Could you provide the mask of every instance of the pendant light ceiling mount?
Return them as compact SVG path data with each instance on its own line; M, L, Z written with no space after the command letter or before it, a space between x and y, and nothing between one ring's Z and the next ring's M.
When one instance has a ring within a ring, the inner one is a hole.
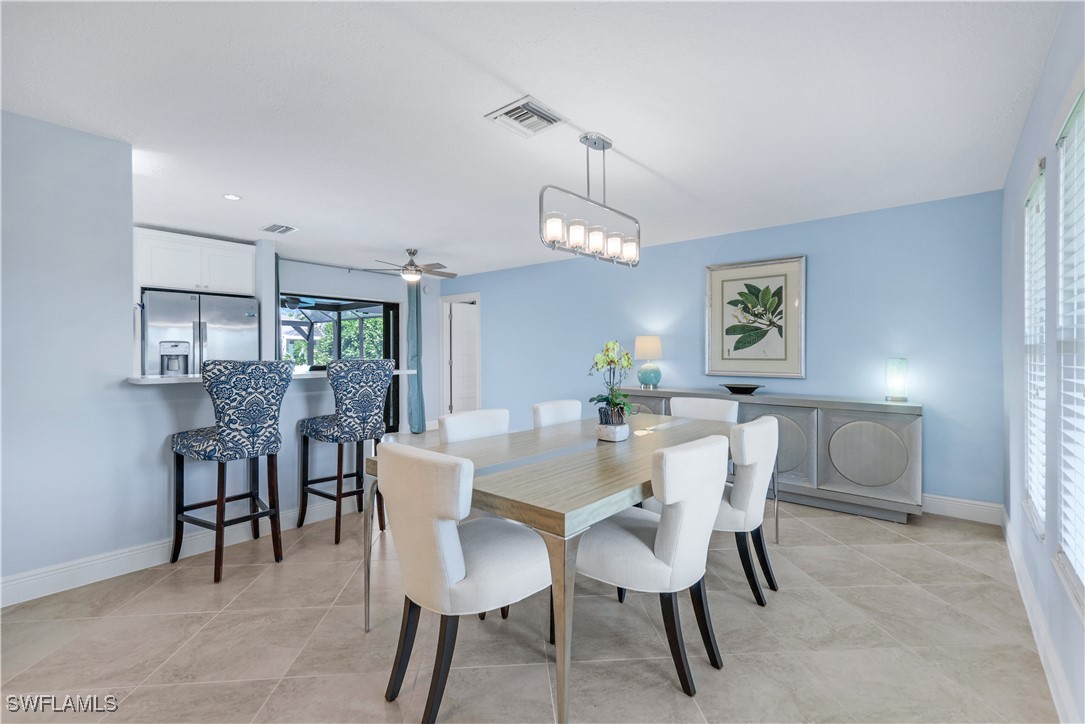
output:
M539 217L540 241L549 248L632 267L639 265L640 249L640 224L636 218L606 204L606 151L613 147L613 142L606 136L591 131L580 136L579 141L586 147L586 169L587 193L583 196L549 184L542 188L539 195ZM591 154L592 150L601 152L602 172L602 202L591 199Z

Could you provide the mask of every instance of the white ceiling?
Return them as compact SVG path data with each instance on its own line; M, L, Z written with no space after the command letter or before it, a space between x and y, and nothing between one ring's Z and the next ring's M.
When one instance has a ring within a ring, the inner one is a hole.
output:
M608 203L638 216L648 245L1000 189L1062 7L1053 3L538 3L482 4L438 3L3 3L3 109L129 142L134 146L134 215L137 223L244 239L267 237L258 230L271 222L302 229L276 241L283 256L361 267L376 258L400 260L407 245L420 248L419 262L441 261L461 274L566 258L543 248L537 237L537 191L547 182L584 192L584 149L576 139L585 130L603 132L615 141L608 158ZM568 123L525 140L482 116L526 94L533 95L568 119ZM242 202L224 201L223 193L241 194Z

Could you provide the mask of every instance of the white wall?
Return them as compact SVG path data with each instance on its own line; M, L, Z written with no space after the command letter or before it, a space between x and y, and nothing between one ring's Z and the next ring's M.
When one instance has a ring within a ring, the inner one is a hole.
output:
M0 370L0 420L4 431L2 465L2 549L3 605L166 561L172 532L171 433L215 422L208 397L201 384L135 386L124 381L131 371L132 333L132 203L131 148L126 144L8 113L2 113L2 278L0 284L3 335ZM294 380L282 407L283 448L279 456L280 492L284 528L293 525L298 496L297 419L335 410L325 379ZM284 263L281 278L282 289L404 302L405 293L401 279L306 264ZM422 309L426 331L424 390L436 406L439 383L437 374L439 286L432 281ZM213 465L193 462L186 467L186 485L191 500L213 498ZM314 445L313 473L334 471L334 446ZM206 533L190 526L182 556L208 549ZM242 487L243 465L230 465L230 486ZM322 516L318 501L311 501L310 521ZM244 526L236 526L227 539L245 537Z
M1038 158L1047 156L1048 239L1057 238L1056 209L1052 200L1057 198L1058 189L1055 141L1074 99L1082 87L1082 60L1085 55L1082 30L1085 25L1085 5L1079 2L1066 5L1004 185L1003 228L1003 338L1006 516L1006 533L1024 599L1059 713L1063 721L1085 722L1085 631L1081 614L1052 564L1057 545L1053 527L1042 541L1024 514L1023 420L1024 416L1023 365L1023 204Z

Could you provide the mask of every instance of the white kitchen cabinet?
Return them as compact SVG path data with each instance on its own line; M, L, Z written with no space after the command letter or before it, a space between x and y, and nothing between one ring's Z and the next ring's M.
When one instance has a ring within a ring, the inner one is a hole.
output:
M254 279L255 247L242 244L155 230L135 228L137 287L187 290L244 295L254 295Z

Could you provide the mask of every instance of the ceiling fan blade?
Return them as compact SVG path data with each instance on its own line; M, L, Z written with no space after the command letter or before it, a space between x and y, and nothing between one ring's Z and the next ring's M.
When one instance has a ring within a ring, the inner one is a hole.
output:
M396 267L401 267L405 265L397 263L396 263L384 261L385 260L374 260L378 263L381 263Z
M440 271L430 269L422 268L421 272L426 275L450 279L455 278L458 276L456 273Z
M386 269L362 269L359 271L388 275L399 276L400 272L396 270Z
M419 265L421 269L436 270L443 269L447 268L446 265L439 263L431 263Z

